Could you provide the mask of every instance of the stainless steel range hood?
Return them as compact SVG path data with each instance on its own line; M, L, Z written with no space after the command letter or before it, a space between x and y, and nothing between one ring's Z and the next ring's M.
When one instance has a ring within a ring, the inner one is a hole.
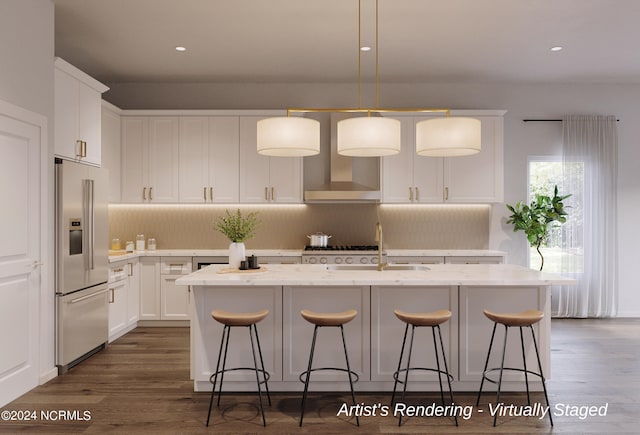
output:
M321 121L321 154L317 156L304 158L305 184L304 201L313 203L318 202L378 202L381 198L381 193L379 187L379 165L380 159L376 157L359 157L355 158L339 155L337 151L337 141L336 132L337 122L352 115L341 113L331 113L330 120L318 115L317 119Z

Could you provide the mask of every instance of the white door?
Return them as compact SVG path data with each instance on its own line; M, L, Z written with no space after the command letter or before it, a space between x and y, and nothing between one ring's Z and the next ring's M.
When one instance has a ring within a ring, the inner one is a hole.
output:
M0 212L0 405L1 407L38 385L38 346L39 342L38 297L41 283L39 263L40 259L40 176L42 172L39 163L41 148L41 134L46 134L46 122L39 116L0 101L0 189L0 201L3 205Z

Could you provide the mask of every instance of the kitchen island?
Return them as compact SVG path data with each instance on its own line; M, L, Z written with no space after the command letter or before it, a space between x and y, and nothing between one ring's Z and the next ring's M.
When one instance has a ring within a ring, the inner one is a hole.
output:
M188 285L193 296L191 315L191 372L195 391L210 391L209 378L215 367L223 327L210 317L213 309L243 312L256 311L266 308L271 312L258 326L267 371L271 374L269 386L272 391L301 391L303 386L297 378L306 368L313 326L300 317L300 309L333 312L355 308L359 315L344 327L352 369L361 376L356 388L361 391L389 391L393 386L393 373L397 366L404 326L393 314L394 309L421 312L449 309L454 315L441 327L449 368L454 377L453 388L457 391L477 391L493 325L483 314L483 309L500 312L513 312L539 308L546 317L534 327L540 346L543 369L550 379L550 285L571 284L574 280L513 265L495 264L438 264L434 265L395 265L383 271L377 271L374 265L269 265L258 271L240 271L227 274L226 265L213 265L178 279L176 285ZM328 328L318 338L314 367L341 365L339 330ZM235 328L230 344L227 366L249 366L252 360L247 334ZM428 366L435 362L430 328L418 328L411 365ZM344 373L318 372L311 384L313 390L342 391L348 388ZM255 391L255 376L250 372L231 372L224 377L227 391ZM410 390L439 390L437 376L429 372L411 374ZM522 358L519 340L511 334L505 366L521 366ZM503 390L519 391L525 388L519 373L504 373ZM525 335L527 366L536 366L533 344ZM503 328L498 328L495 342L502 343ZM489 367L499 366L497 352ZM539 383L533 382L533 389L540 389Z

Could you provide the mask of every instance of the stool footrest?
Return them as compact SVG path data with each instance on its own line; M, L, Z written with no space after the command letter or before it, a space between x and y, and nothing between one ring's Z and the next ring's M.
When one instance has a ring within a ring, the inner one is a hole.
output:
M398 378L400 373L408 371L428 371L442 374L449 377L450 381L453 381L454 379L453 375L450 374L443 370L439 370L434 368L414 367L410 367L412 368L407 368L401 369L393 373L394 380L401 384L404 384L404 382Z
M530 374L539 377L544 383L545 379L540 373L529 370L525 370L521 368L504 367L502 370L507 371L513 371ZM499 367L495 368L488 369L483 372L483 378L487 381L494 384L498 384L498 382L488 377L487 374L491 372L499 371L502 369Z
M308 373L318 371L340 371L344 372L349 373L354 376L355 376L355 380L352 380L353 384L359 381L359 376L356 372L348 370L349 369L343 368L329 367L326 367L322 368L314 368L310 370L302 372L299 376L299 381L303 383L307 382L302 378Z
M212 374L209 379L209 382L213 384L214 383L214 379L217 375L228 372L235 371L249 371L262 373L265 379L259 382L261 384L265 384L270 378L270 374L266 370L258 369L251 367L240 367L238 368L229 368L222 370L220 370Z

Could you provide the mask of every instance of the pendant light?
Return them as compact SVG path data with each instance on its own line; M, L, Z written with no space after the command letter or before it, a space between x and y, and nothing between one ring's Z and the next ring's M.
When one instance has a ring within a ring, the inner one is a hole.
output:
M418 122L416 125L416 151L418 155L430 157L451 157L471 155L480 152L481 148L481 123L479 119L464 117L447 117L441 118L435 118Z
M362 157L377 157L398 154L401 148L401 122L395 119L378 116L371 116L372 112L376 112L375 108L366 112L368 117L359 117L342 120L337 123L337 151L339 155ZM375 107L379 108L378 95L379 69L378 65L379 17L379 7L378 0L376 0L375 57L375 83L376 95ZM360 108L361 98L360 90L361 86L361 0L358 0L358 7L358 108Z
M258 121L257 126L257 152L262 155L284 157L292 157L309 156L319 154L320 150L320 123L316 120L300 117L278 117L268 118Z

